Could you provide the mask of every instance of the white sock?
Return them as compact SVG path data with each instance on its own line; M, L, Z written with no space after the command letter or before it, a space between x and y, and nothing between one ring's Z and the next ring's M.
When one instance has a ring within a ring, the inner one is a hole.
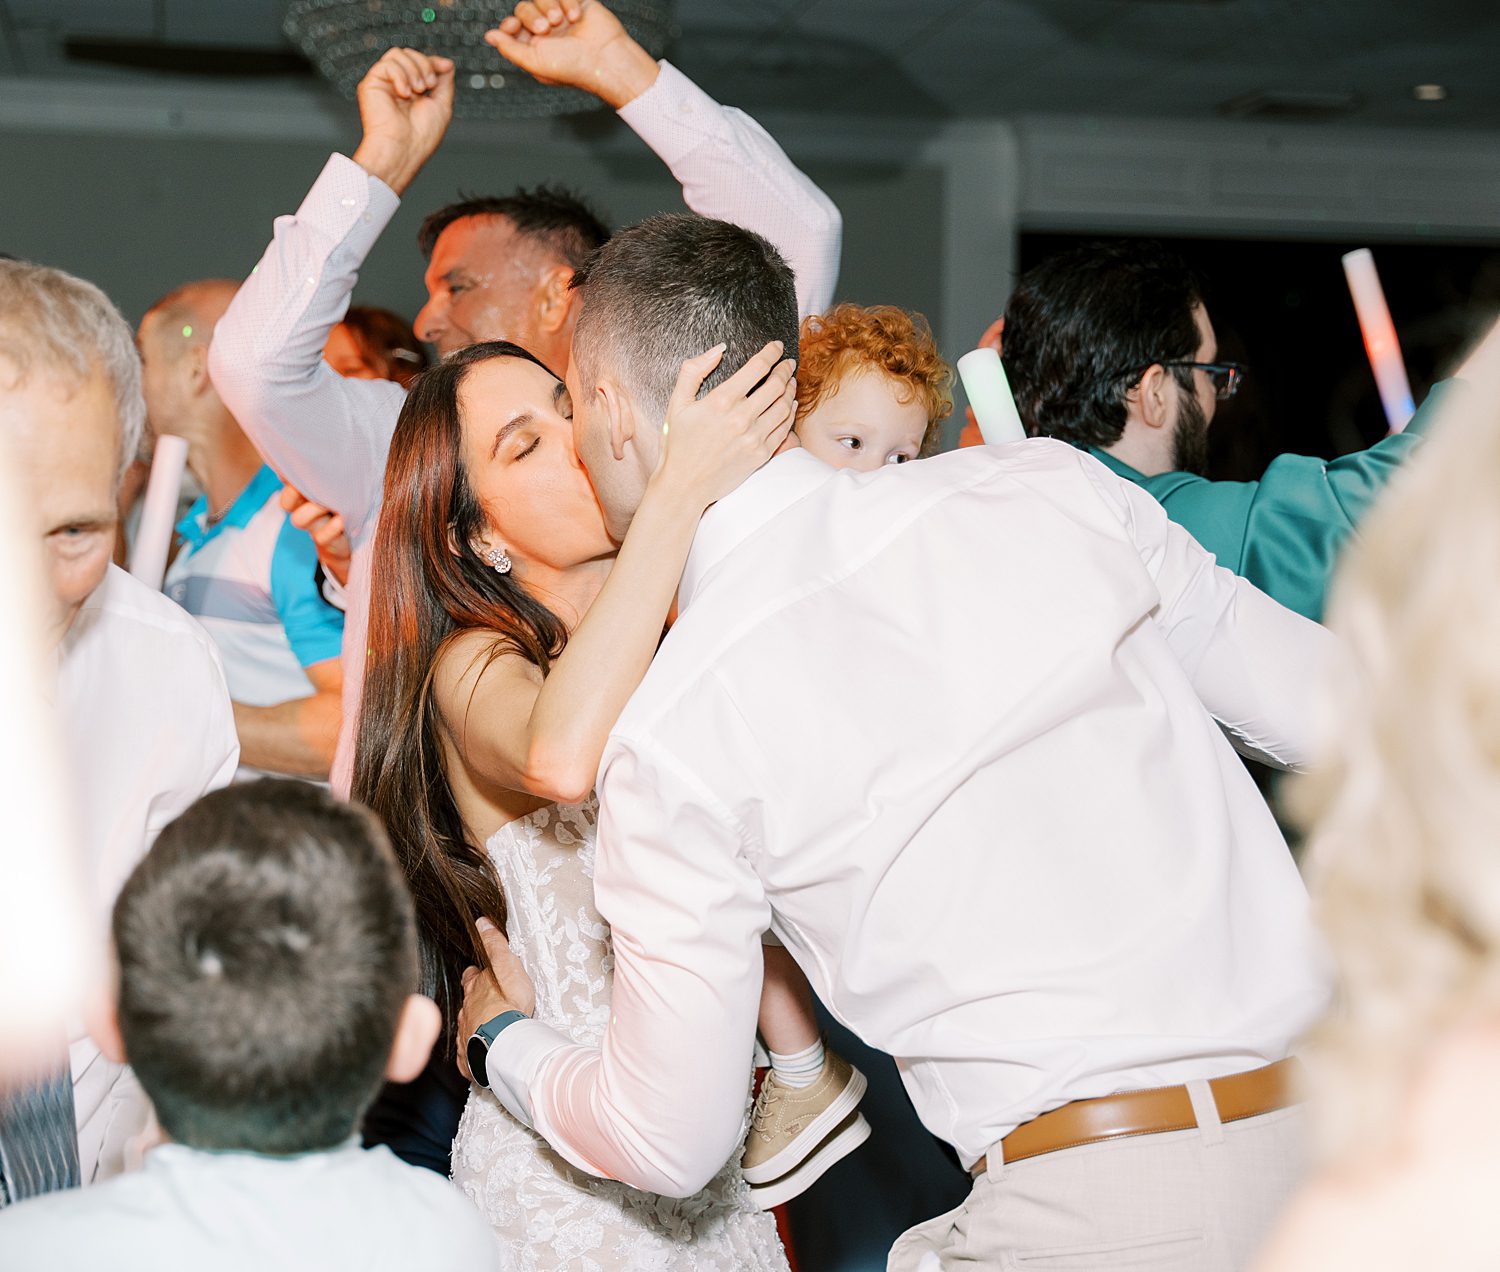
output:
M792 1088L805 1088L814 1082L822 1070L825 1060L824 1041L820 1038L806 1048L793 1054L783 1054L767 1049L773 1071L781 1083Z

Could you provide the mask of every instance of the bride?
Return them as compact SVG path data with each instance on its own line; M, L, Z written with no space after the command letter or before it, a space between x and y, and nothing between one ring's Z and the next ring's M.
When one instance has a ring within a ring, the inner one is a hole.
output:
M582 1043L598 1044L608 1018L612 964L608 928L593 907L592 872L596 808L590 789L608 733L648 667L662 632L702 512L772 456L790 430L794 408L792 366L775 342L700 400L696 391L722 358L722 346L686 363L668 409L665 455L624 543L614 545L572 440L571 407L563 384L523 348L494 341L467 348L419 378L405 404L391 445L374 556L369 655L352 793L380 815L400 856L415 897L427 981L443 1012L451 1052L464 967L488 963L473 924L483 916L501 923L536 987L536 1016ZM489 1091L473 1087L454 1145L453 1178L487 1215L512 1267L530 1269L787 1269L773 1220L754 1205L736 1156L698 1196L664 1199L577 1171L507 1113Z

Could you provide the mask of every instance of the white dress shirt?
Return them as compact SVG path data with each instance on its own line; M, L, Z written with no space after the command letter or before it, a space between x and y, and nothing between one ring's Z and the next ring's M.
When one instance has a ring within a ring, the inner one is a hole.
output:
M1222 1075L1279 1060L1326 1004L1328 981L1300 877L1275 822L1220 727L1283 764L1306 758L1312 702L1333 638L1216 564L1151 498L1067 444L1041 440L964 451L868 474L831 470L801 450L782 454L704 517L681 584L681 614L612 736L601 765L596 904L614 930L613 1020L600 1050L574 1045L538 1021L519 1022L501 1033L488 1062L498 1095L579 1167L664 1194L696 1190L733 1148L740 1124L761 980L760 933L769 925L793 953L831 1012L872 1045L894 1056L922 1121L971 1163L1018 1124L1071 1100Z
M366 1151L353 1144L332 1151L279 1158L244 1153L200 1151L169 1143L149 1151L142 1170L93 1188L55 1193L22 1203L0 1216L0 1266L9 1272L329 1272L341 1269L380 1272L495 1272L502 1266L492 1231L466 1197L439 1175L401 1162L384 1147Z
M57 704L67 770L76 784L75 817L91 911L101 940L106 939L115 896L162 828L207 791L227 784L234 775L239 749L229 696L217 649L202 627L176 604L113 565L83 606L59 646ZM147 1109L130 1074L104 1058L79 1026L70 1047L83 1179L102 1178L122 1168L123 1140L141 1128Z
M340 794L349 791L363 678L370 585L370 553L377 523L387 453L405 393L396 383L341 378L321 358L330 331L345 315L360 266L400 203L393 190L342 155L332 156L295 215L276 219L273 241L215 329L209 368L220 396L273 467L307 496L342 513L353 547L344 636L343 718L330 780ZM654 84L617 113L668 165L693 211L758 231L781 250L794 271L801 314L821 312L832 300L841 247L841 219L835 206L789 159L769 135L744 113L716 103L665 61Z

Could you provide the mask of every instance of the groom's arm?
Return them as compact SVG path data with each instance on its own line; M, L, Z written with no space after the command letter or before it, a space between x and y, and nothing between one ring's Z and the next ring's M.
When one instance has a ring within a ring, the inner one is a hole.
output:
M615 962L610 1022L600 1049L574 1045L541 1022L520 1022L501 1032L487 1060L491 1086L507 1108L580 1169L665 1196L688 1196L702 1189L730 1158L738 1143L749 1093L755 1025L762 978L761 938L771 913L757 874L749 863L750 833L681 766L646 742L615 736L603 762L599 787L601 806L595 876L597 908L611 925Z

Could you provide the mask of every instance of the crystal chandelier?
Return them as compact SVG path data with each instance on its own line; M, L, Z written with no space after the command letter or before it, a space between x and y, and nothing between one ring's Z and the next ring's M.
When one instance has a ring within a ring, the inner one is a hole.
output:
M511 6L465 0L289 0L284 28L291 40L345 96L352 98L359 80L389 47L407 47L452 58L456 67L455 116L486 118L514 118L569 114L599 109L599 99L581 90L538 84L530 75L508 63L482 39L486 31L494 29ZM610 0L610 7L629 32L653 57L660 56L668 40L672 0Z

